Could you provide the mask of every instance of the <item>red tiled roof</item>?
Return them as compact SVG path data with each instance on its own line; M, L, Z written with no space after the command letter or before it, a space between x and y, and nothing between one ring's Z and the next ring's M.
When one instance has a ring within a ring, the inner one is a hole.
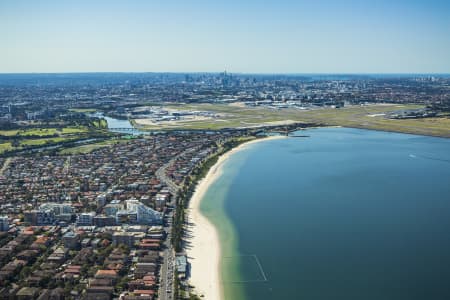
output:
M135 294L139 294L152 295L156 292L152 290L136 290L132 292Z
M95 275L96 277L99 276L117 276L117 272L114 270L98 270Z

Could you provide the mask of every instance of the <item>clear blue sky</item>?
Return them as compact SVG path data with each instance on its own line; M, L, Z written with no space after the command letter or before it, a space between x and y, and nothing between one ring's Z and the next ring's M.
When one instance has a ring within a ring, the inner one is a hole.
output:
M308 1L268 0L253 1L249 0L206 1L186 0L140 1L134 0L108 1L82 0L70 1L0 0L0 72L90 72L105 71L184 72L223 71L253 73L450 73L450 1L378 0L355 1L339 0L312 0Z

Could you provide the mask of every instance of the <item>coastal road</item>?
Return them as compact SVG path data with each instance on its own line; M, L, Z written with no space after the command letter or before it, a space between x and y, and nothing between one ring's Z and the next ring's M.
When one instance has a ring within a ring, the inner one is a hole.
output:
M166 170L173 164L178 156L174 158L157 170L155 174L158 179L167 186L170 192L175 196L179 189L179 186L174 183L166 174Z
M173 300L174 280L174 270L173 270L175 261L174 256L174 251L172 246L170 242L172 223L173 212L171 211L167 216L168 221L165 230L167 234L167 238L163 244L164 249L163 254L163 262L161 266L160 273L160 284L159 288L158 297L161 300ZM173 196L175 196L180 188L180 187L171 180L166 174L167 169L182 155L187 151L184 151L178 155L174 157L155 172L156 177L164 184L168 187L168 189ZM188 149L188 151L192 149Z
M185 154L193 152L198 150L201 147L193 147L195 148L190 148L186 150L172 158L169 162L165 164L155 172L156 177L162 182L167 185L168 188L170 192L174 195L176 195L180 187L171 180L166 174L167 169L174 164L175 161L180 157L185 155Z
M160 271L159 299L164 300L173 300L175 267L175 252L170 242L170 237L171 235L173 211L167 214L168 221L165 229L167 236L165 243L164 241L163 262ZM167 169L175 163L178 158L192 152L196 151L201 147L194 147L186 150L172 158L171 160L158 169L155 173L156 177L164 184L167 186L171 194L175 196L180 188L180 187L171 180L166 174ZM175 202L174 197L171 202Z
M164 249L163 254L163 263L161 266L160 275L159 298L161 300L173 300L174 276L174 252L172 246L170 242L171 228L172 224L171 223L173 212L170 212L167 217L169 221L165 229L167 234L167 238L163 244Z

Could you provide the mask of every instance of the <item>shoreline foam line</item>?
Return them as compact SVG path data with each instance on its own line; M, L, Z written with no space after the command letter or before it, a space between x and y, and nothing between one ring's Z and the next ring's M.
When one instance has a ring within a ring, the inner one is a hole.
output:
M224 292L221 277L220 267L221 255L221 249L219 233L214 225L200 212L200 204L211 184L215 182L222 174L222 166L232 155L252 144L274 139L287 138L284 136L272 136L267 138L258 139L243 143L220 156L218 160L209 170L207 174L197 185L194 193L189 202L189 212L188 216L190 223L194 223L191 228L192 232L192 236L190 239L190 247L186 250L191 266L191 272L190 283L199 296L203 295L205 299L212 300L224 300Z

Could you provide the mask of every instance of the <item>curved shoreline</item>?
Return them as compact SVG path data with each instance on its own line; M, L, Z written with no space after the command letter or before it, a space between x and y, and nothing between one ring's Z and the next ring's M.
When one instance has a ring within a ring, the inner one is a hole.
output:
M186 250L191 266L191 274L189 280L198 294L209 300L224 300L224 291L221 282L220 267L221 247L219 234L216 228L208 218L201 213L200 206L202 200L209 187L221 176L224 163L234 154L242 150L246 147L252 144L275 139L285 138L285 136L271 136L265 138L253 140L244 143L220 156L218 160L209 170L207 174L197 185L194 193L189 202L189 221L193 224L190 228L192 231L192 238L190 238L191 248Z

